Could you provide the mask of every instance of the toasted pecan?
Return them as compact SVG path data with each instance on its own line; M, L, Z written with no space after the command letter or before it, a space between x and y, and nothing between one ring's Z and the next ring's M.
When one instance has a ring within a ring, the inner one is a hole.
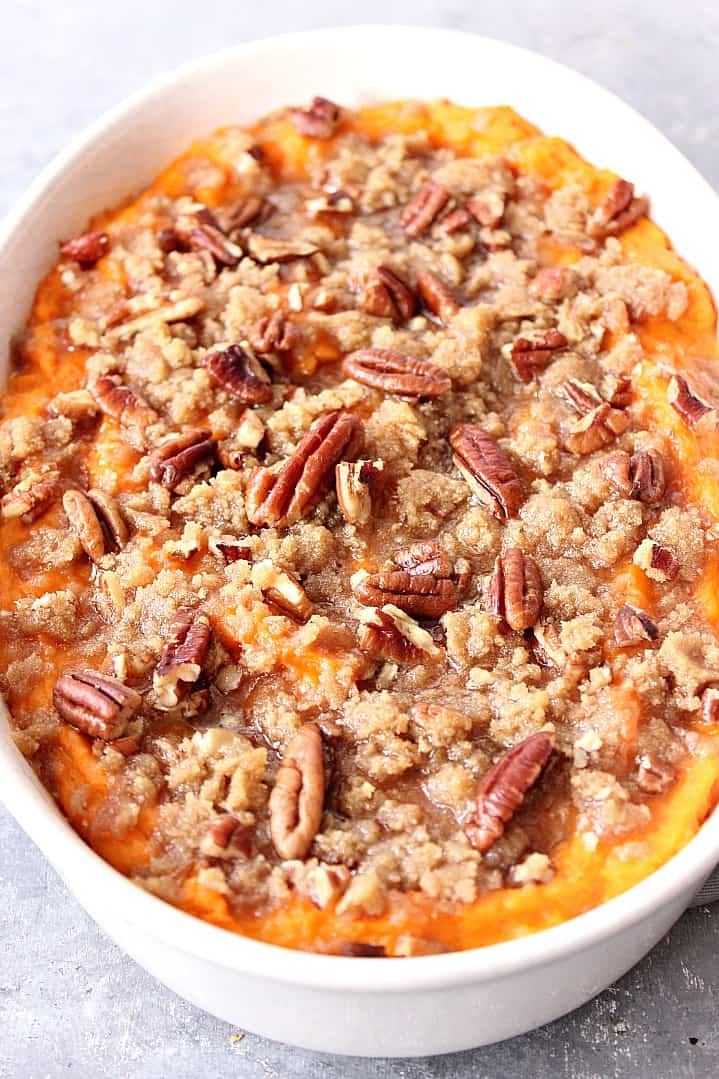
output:
M617 644L622 647L637 645L656 640L658 636L658 628L646 611L629 604L623 604L618 610L615 621L614 633Z
M92 737L108 740L119 738L125 733L129 720L143 703L140 694L117 679L90 670L69 671L57 681L53 690L53 704L63 720Z
M367 313L377 316L390 318L396 321L406 321L414 315L418 306L417 296L404 280L387 266L380 265L366 284L360 305L361 309Z
M620 178L612 184L604 201L591 216L587 225L587 232L592 238L601 239L618 235L634 224L648 212L648 201L646 197L635 197L634 185Z
M690 427L694 427L705 417L716 414L713 406L699 397L691 387L686 377L680 374L675 374L670 380L667 390L667 399L675 410Z
M395 605L387 603L381 608L369 608L361 612L358 639L359 647L373 658L393 661L403 664L420 663L437 656L440 652L428 631L419 626L410 615Z
M248 334L248 341L255 352L262 353L289 351L295 345L297 334L293 324L281 311L276 311L272 315L263 317L253 324Z
M248 517L253 524L281 526L292 523L309 513L322 493L326 481L360 429L359 419L353 414L345 411L334 411L320 416L312 425L293 453L278 471L263 467L256 469L250 478L246 494Z
M515 516L524 500L524 494L520 480L508 456L491 435L475 424L461 424L452 428L449 434L449 441L454 451L454 463L478 499L501 521Z
M176 435L172 435L163 440L150 455L150 477L173 492L186 478L194 478L200 470L210 465L215 455L217 444L208 429L192 430Z
M338 504L341 512L349 524L364 525L370 520L372 509L372 497L384 470L384 461L360 460L355 462L341 461L335 466L335 481Z
M321 823L325 792L325 778L322 735L318 726L310 722L303 725L286 748L269 798L270 830L273 844L279 856L284 859L305 859Z
M451 318L459 312L460 306L451 292L437 276L428 272L419 272L416 278L417 287L423 302L428 311L444 323L449 322Z
M168 629L168 634L153 675L153 685L156 695L156 707L165 710L171 709L177 705L183 691L199 679L207 654L211 633L210 624L206 615L193 609L182 607L174 614Z
M404 207L399 216L399 221L407 235L411 238L416 238L428 229L436 220L450 198L450 193L444 186L431 180L423 186Z
M110 250L110 237L106 232L99 230L93 230L84 233L60 244L61 257L78 262L83 269L91 268L103 256Z
M203 364L211 379L234 397L248 405L264 404L272 400L273 393L271 379L264 367L249 353L235 343L224 349L209 351L203 358Z
M554 737L549 731L539 731L511 748L491 767L481 780L476 796L472 818L464 827L471 845L481 852L486 852L502 835L506 825L520 807L530 789L536 782L548 761L554 746Z
M295 108L290 111L291 120L298 131L304 136L320 140L330 139L335 133L341 121L342 111L339 106L330 100L321 96L315 96L306 108Z
M517 547L508 547L496 560L488 591L489 608L498 620L504 620L514 631L521 632L534 626L537 622L541 612L544 590L539 567L534 558Z
M351 353L345 357L343 364L345 373L359 382L376 389L408 398L432 398L440 396L450 389L451 381L443 371L431 362L407 356L395 351L377 348L364 348Z
M509 358L517 377L524 382L528 382L539 375L547 366L556 352L566 347L568 343L567 338L559 331L553 328L531 335L521 335L515 338L509 350Z

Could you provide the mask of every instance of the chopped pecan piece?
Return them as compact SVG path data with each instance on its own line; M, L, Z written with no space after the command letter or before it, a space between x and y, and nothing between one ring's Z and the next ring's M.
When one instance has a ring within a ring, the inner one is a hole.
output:
M715 409L696 394L690 387L688 380L682 375L677 374L672 377L669 383L667 391L667 399L676 411L688 425L692 427L698 424L705 416L712 414L713 419L715 415Z
M504 620L514 631L521 632L535 625L540 616L543 600L543 585L539 568L533 557L516 547L509 547L496 560L488 591L489 608L498 620Z
M408 934L403 934L397 938L394 953L394 957L415 957L442 954L449 950L445 945L435 939L415 936Z
M465 206L458 206L442 214L436 222L433 229L433 235L449 235L466 228L472 223L473 217Z
M188 251L190 246L186 236L173 226L167 226L158 230L156 237L156 241L159 248L165 255L176 251Z
M564 266L543 267L537 274L529 286L530 293L545 302L556 302L574 295L578 289L578 283L576 271Z
M335 479L337 499L341 511L348 523L358 525L364 525L369 521L372 510L372 498L373 490L384 469L384 462L380 460L372 461L361 460L354 462L342 461L335 466Z
M210 430L190 430L182 434L169 436L160 443L150 456L150 477L173 492L182 481L197 474L198 470L211 463L215 455L217 444L211 437Z
M452 428L449 434L449 440L454 452L454 463L478 499L501 521L515 516L524 500L524 495L519 478L508 456L491 435L475 424L461 424Z
M29 523L47 508L57 495L60 478L58 470L53 465L45 465L28 471L0 501L0 511L4 519L22 518L24 522Z
M119 738L125 733L129 720L139 708L142 700L138 693L118 680L89 670L70 671L59 679L53 690L53 704L63 720L92 737L108 740Z
M607 445L627 429L629 418L625 413L612 407L608 402L602 402L590 412L584 415L572 425L564 445L570 452L579 455L589 454Z
M296 331L294 325L278 310L270 316L265 316L253 324L248 334L249 343L256 353L262 353L288 351L292 348L296 340Z
M701 698L701 709L702 719L704 723L713 725L719 723L719 688L712 686L708 686L703 692Z
M268 559L255 564L252 569L252 583L261 590L266 600L285 614L297 621L303 623L307 622L313 613L314 607L302 586L295 576L276 566Z
M642 791L651 794L659 794L668 788L674 779L674 772L670 766L648 754L642 754L638 759L637 784Z
M239 560L251 560L252 552L250 546L233 536L223 534L219 536L210 538L208 545L210 551L215 554L229 564Z
M362 384L390 393L409 398L432 398L440 396L450 389L452 383L446 374L429 361L413 358L394 351L377 348L366 348L355 351L344 358L343 367L346 374Z
M442 322L447 323L460 310L460 306L450 291L438 277L428 272L419 272L416 278L417 287L426 308Z
M475 806L471 821L465 825L465 832L472 846L483 854L502 836L506 825L520 807L529 790L536 782L548 761L554 746L553 734L540 730L508 750L488 771L481 780L476 797Z
M173 709L179 702L182 691L199 679L209 646L211 630L207 616L190 608L180 608L175 614L169 626L167 641L164 645L153 675L153 685L156 695L156 707L162 710Z
M284 753L269 800L270 830L272 841L278 855L283 859L305 859L321 823L325 792L325 777L322 734L315 723L305 723L290 742Z
M146 428L159 418L152 408L126 386L116 383L110 376L103 376L90 385L89 389L102 412L117 420L122 427L138 434L141 440Z
M387 957L386 948L382 945L375 945L360 941L343 941L337 947L336 954L341 956L350 957L375 958L383 958Z
M380 266L366 286L360 305L362 310L369 314L393 319L397 321L406 321L414 315L417 309L417 298L413 291L400 276L385 266Z
M646 197L637 197L634 193L634 185L622 179L617 179L612 185L603 203L591 216L587 225L587 233L596 240L621 234L648 212L648 201Z
M240 853L247 857L251 857L253 842L253 829L239 820L234 814L226 813L218 817L211 826L208 832L208 838L211 845L231 854Z
M529 382L541 373L552 359L555 352L566 347L568 343L566 337L559 331L555 329L549 329L530 336L518 336L513 342L509 351L509 357L513 368L518 378L524 382Z
M428 229L436 220L450 198L450 193L445 187L431 180L423 186L403 208L399 216L399 221L405 232L410 238L416 238Z
M647 504L655 504L663 498L666 488L666 481L663 457L655 450L650 450L644 451L637 451L632 454L629 463L629 477L631 497Z
M398 569L369 574L362 571L353 576L351 583L354 594L359 601L367 606L378 607L390 604L418 619L437 619L457 607L457 593L455 583L448 576L441 576L431 571L421 573L416 570Z
M569 658L566 651L562 646L559 631L554 623L541 626L536 626L533 631L533 650L538 663L545 667L553 667L562 672Z
M275 262L279 263L309 257L317 253L319 249L316 244L300 240L282 239L268 237L258 233L253 233L248 238L247 245L249 253L254 260L263 264Z
M248 194L232 205L216 210L218 221L223 232L230 235L235 229L243 229L258 219L264 208L264 199L258 195Z
M228 239L220 229L210 224L201 224L190 229L187 238L191 247L200 250L208 250L219 265L228 266L235 266L243 256L242 248Z
M248 517L253 524L280 526L292 523L310 512L321 495L324 484L359 431L359 420L354 414L344 411L334 411L321 416L314 422L293 453L278 472L265 467L256 469L250 478L246 494Z
M246 404L264 404L272 400L273 393L271 379L264 367L251 355L238 345L234 344L225 349L212 351L205 355L202 362L210 377L231 395Z
M428 657L434 657L439 653L430 633L421 627L405 612L393 604L386 604L381 608L370 608L360 613L360 624L358 636L359 647L374 658L406 663L424 662Z
M597 390L592 384L575 379L569 379L560 385L559 390L580 416L587 416L603 403L603 399Z
M498 191L489 191L484 194L468 199L465 205L472 216L481 226L492 229L497 228L501 223L505 210L505 195Z
M307 108L296 108L291 110L290 115L295 128L303 135L307 137L323 140L329 139L334 135L341 120L342 110L332 101L321 96L315 96Z
M679 563L670 549L657 543L650 539L645 539L638 547L633 557L633 562L645 571L650 578L662 582L673 580L677 577L680 567Z
M617 644L622 647L640 644L656 640L658 636L658 629L649 615L641 609L625 603L619 609L616 615L614 633Z
M97 230L87 232L60 244L60 252L63 258L77 261L83 269L90 268L103 256L107 253L110 247L110 237L106 232Z

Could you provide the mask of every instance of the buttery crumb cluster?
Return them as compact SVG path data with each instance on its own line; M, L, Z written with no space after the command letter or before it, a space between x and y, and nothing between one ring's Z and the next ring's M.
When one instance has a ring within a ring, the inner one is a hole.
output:
M647 201L618 179L598 206L571 183L552 191L499 157L463 158L417 134L371 140L347 126L343 110L320 98L286 114L310 147L307 176L284 178L251 136L229 128L242 195L211 207L187 195L147 194L135 214L120 213L62 245L57 277L65 307L17 342L17 380L42 332L74 359L74 382L52 386L35 415L9 416L0 427L2 541L25 590L0 612L7 694L21 746L43 773L46 750L66 724L87 736L109 786L101 826L123 840L147 808L154 811L150 859L133 874L142 885L172 901L189 873L236 908L271 909L296 891L320 908L369 916L384 913L396 892L421 892L447 910L501 887L549 882L556 846L576 829L588 844L627 837L627 858L691 747L686 724L702 707L710 720L719 714L719 649L690 598L709 542L698 513L677 498L662 432L642 429L633 406L632 372L644 357L635 329L648 316L680 319L688 301L686 284L626 256L618 238L647 214ZM683 375L673 376L668 398L687 426L705 423L711 410ZM656 589L652 614L617 596L616 575L636 564ZM614 689L630 683L645 712L629 755ZM211 177L213 162L199 155L186 165L195 192ZM582 252L571 265L547 262L547 240Z

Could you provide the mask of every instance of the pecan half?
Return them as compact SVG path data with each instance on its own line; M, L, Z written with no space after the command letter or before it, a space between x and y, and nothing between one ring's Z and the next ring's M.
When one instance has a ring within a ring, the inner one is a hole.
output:
M254 260L263 264L275 262L280 263L309 257L317 253L319 249L316 244L306 241L276 238L265 236L259 233L253 233L248 238L247 245L249 253Z
M234 397L246 404L264 404L272 400L273 393L271 379L267 372L257 360L238 345L234 344L225 349L212 351L203 356L203 365L212 379Z
M620 234L648 213L648 201L646 197L637 197L634 193L634 185L624 179L617 179L612 185L603 203L590 217L587 226L587 232L592 238L601 239Z
M431 572L421 572L397 569L365 575L364 570L354 576L351 581L353 593L360 602L370 607L380 607L390 604L418 619L437 619L457 607L457 593L455 584L448 576L443 577Z
M450 389L451 381L445 373L429 361L413 358L391 350L376 348L364 348L349 354L343 361L344 372L358 382L376 389L408 398L432 398L440 396Z
M515 338L509 351L509 358L516 375L522 382L528 382L535 378L547 367L555 352L566 347L568 343L567 338L559 331L552 328L530 336L523 335Z
M458 206L453 209L441 214L433 228L433 235L449 235L466 228L472 223L473 217L465 206Z
M364 525L369 521L372 510L372 498L373 492L384 469L384 462L380 460L372 461L361 460L354 462L342 461L335 466L335 481L338 504L343 515L349 524Z
M325 778L322 734L315 723L305 723L290 742L284 753L269 800L270 830L272 841L278 855L283 859L305 859L321 823L325 792Z
M414 315L417 309L417 298L413 291L399 275L385 266L379 266L365 288L360 305L361 309L367 313L381 317L391 318L397 321L406 321Z
M102 412L117 420L121 426L137 436L141 442L145 429L159 418L154 410L128 387L117 383L109 376L103 376L89 386L90 391Z
M374 658L395 661L401 663L414 663L426 661L428 657L434 657L440 654L430 633L421 627L405 612L393 604L386 604L381 608L370 608L361 612L358 642L360 648Z
M265 316L253 324L248 333L248 340L255 352L261 353L289 351L296 342L296 331L294 325L279 310L270 316Z
M415 542L406 547L400 549L393 554L391 561L400 568L412 574L433 574L439 577L450 577L452 570L448 557L440 545L436 540L424 540Z
M428 229L436 220L450 198L450 192L442 185L431 180L423 186L403 208L399 216L399 221L405 232L410 238L416 238Z
M617 436L625 431L629 423L629 417L623 412L614 408L607 402L602 402L590 412L583 416L572 425L564 443L566 449L577 455L587 455L611 443Z
M315 96L307 108L295 108L290 111L292 122L297 130L304 136L321 140L329 139L334 135L341 120L342 114L341 108L330 100L321 96Z
M666 477L663 457L655 450L650 449L645 451L635 451L629 461L629 477L631 497L647 504L655 504L663 498L666 488Z
M292 523L310 512L321 495L324 484L358 432L360 424L355 414L344 411L334 411L319 417L312 425L293 453L278 472L265 467L256 469L250 477L246 493L247 515L252 524L279 526Z
M118 680L90 670L70 671L59 679L53 690L53 703L58 713L63 720L92 737L108 740L119 738L125 733L129 721L140 706L142 699L138 693Z
M540 617L543 600L543 585L539 568L534 558L516 547L509 547L496 559L494 569L488 588L488 600L491 611L498 620L504 620L514 631L521 632L535 625Z
M153 685L156 695L156 708L163 710L173 709L179 702L182 691L199 679L208 650L211 632L208 616L188 608L180 608L173 617L168 630L168 634L153 675Z
M452 428L449 434L449 441L454 451L453 461L477 498L500 520L506 520L516 515L524 500L524 495L519 478L508 456L491 435L475 424L461 424Z
M490 768L481 781L477 792L475 806L471 821L465 825L465 832L472 846L483 854L502 836L506 825L519 808L531 787L535 784L548 761L554 746L553 734L541 731L530 736L510 749Z
M210 224L200 224L190 229L187 236L188 241L191 247L198 250L207 250L220 265L227 266L235 266L243 256L242 248L228 239L220 229Z
M105 231L93 230L82 234L60 244L61 257L77 261L83 269L91 267L103 256L107 253L110 247L110 237Z
M149 459L151 478L173 492L184 479L195 476L201 468L211 463L215 455L217 444L210 436L210 430L190 430L178 435L172 435L162 441L152 453Z
M60 478L58 470L53 465L46 465L27 471L8 493L3 496L0 502L0 513L4 519L22 518L25 523L29 523L47 508L57 495Z
M658 636L658 630L652 619L646 612L629 604L624 604L618 610L615 621L614 633L617 644L622 647L640 644L656 640Z
M99 517L91 500L82 492L78 490L67 490L63 496L63 507L71 527L77 536L83 549L91 560L96 563L100 561L106 552L106 538Z
M715 414L715 409L705 401L700 398L691 388L687 379L682 375L676 375L672 376L667 389L667 399L676 411L688 425L692 427L710 413Z
M449 322L452 317L459 312L460 306L450 291L438 277L428 272L419 272L416 278L417 287L424 304L428 311L444 323Z
M252 566L252 583L261 590L266 600L284 614L301 623L306 623L313 613L314 607L301 584L294 575L278 567L271 560L265 559Z

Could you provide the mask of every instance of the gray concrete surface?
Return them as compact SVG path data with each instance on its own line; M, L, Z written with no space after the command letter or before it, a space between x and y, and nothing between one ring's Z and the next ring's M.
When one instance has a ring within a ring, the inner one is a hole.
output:
M708 1077L718 1073L719 907L690 911L652 954L614 987L572 1015L534 1033L494 1047L432 1060L367 1061L332 1058L291 1050L231 1028L174 997L119 952L89 920L10 817L0 809L0 1079L52 1079L65 1075L89 1079L178 1079L232 1075L273 1079L307 1076L319 1079L515 1079L607 1079L650 1076L660 1079ZM574 66L624 97L674 140L715 186L719 186L719 92L719 7L714 0L603 0L600 5L584 0L392 0L243 3L224 0L124 0L119 5L85 0L1 0L0 44L0 214L6 209L38 171L82 126L152 77L184 61L232 43L289 30L365 21L426 24L473 30L528 46Z

